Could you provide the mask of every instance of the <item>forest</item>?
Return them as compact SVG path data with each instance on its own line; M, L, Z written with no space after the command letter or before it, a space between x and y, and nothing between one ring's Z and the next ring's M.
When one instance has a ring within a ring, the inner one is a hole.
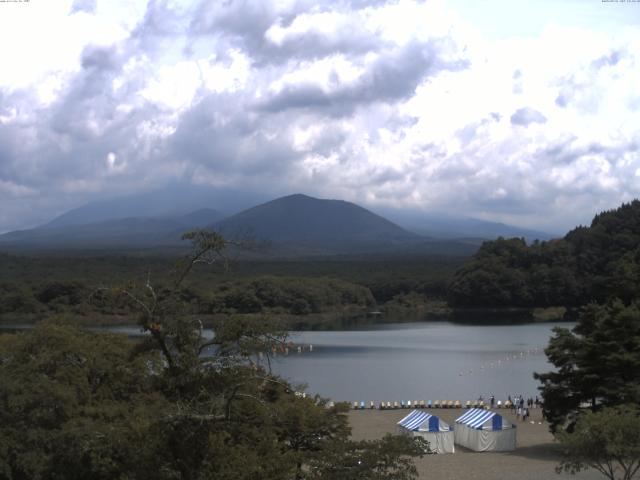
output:
M290 319L297 328L302 328L325 316L357 315L376 310L392 310L399 313L444 306L448 283L465 258L424 256L406 257L397 255L377 256L373 255L317 258L301 260L281 260L261 261L231 258L224 269L197 265L181 287L181 294L190 304L192 313L200 315L207 321L211 316L242 314L275 315ZM168 283L178 255L162 256L151 253L136 256L113 253L95 256L0 254L0 323L33 323L42 319L63 316L79 324L96 324L135 323L129 307L121 302L102 302L103 291L130 283L143 283L150 279L161 285Z
M448 288L448 303L454 307L549 307L554 306L579 307L592 302L603 302L615 297L626 303L638 298L640 281L640 201L635 200L614 210L603 212L595 216L590 226L579 226L568 233L562 238L544 242L534 242L529 245L522 239L515 238L509 239L500 238L483 244L477 253L456 272Z

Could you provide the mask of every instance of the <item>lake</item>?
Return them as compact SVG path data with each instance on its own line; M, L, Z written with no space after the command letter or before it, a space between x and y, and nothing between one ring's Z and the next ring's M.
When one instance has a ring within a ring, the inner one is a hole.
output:
M297 344L313 346L313 350L296 353L296 348L290 349L289 355L278 355L272 365L275 372L295 383L307 383L307 392L317 393L337 401L392 401L423 399L439 400L448 399L465 401L476 399L481 395L486 399L493 394L497 400L520 394L534 397L537 393L538 382L533 379L533 371L543 372L552 369L543 351L547 344L554 326L573 327L572 323L545 323L491 326L473 326L444 322L377 325L364 330L320 332L292 332L291 340Z
M337 401L394 401L424 399L439 400L475 400L481 395L487 400L492 394L503 401L509 395L536 396L538 384L533 378L533 371L544 372L552 368L543 352L554 326L573 328L574 323L540 323L474 326L447 322L373 324L356 330L291 332L291 341L304 347L302 353L296 353L297 347L291 348L288 355L277 355L271 362L274 371L295 384L307 383L309 393L317 393ZM140 328L123 326L99 328L93 330L118 332L134 336L140 335ZM2 329L25 328L21 325L7 326Z

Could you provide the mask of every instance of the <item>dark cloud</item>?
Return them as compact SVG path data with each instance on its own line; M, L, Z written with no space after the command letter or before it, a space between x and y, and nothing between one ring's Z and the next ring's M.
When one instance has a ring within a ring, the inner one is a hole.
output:
M205 36L214 37L226 46L222 49L232 47L239 48L249 54L256 65L278 65L296 60L306 60L322 58L336 54L363 55L369 52L377 52L389 45L378 36L365 28L364 23L356 14L358 8L382 6L388 1L363 1L293 2L287 9L277 10L266 1L232 1L225 4L205 1L200 4L189 29L193 41ZM344 14L330 32L321 32L312 27L306 31L288 33L279 43L267 40L267 31L273 27L288 28L300 15L321 13Z
M573 135L555 140L537 151L536 156L540 158L548 159L550 163L557 164L571 164L583 154L583 152L575 150L572 145L578 138L574 135Z
M627 55L626 51L620 49L611 51L595 60L591 64L591 68L594 70L598 70L606 66L613 66L617 65L619 61L626 57Z
M88 13L93 14L96 12L97 4L97 0L74 0L71 9L71 13L85 12Z
M291 146L291 140L287 130L281 127L281 123L268 118L259 117L252 119L244 115L239 115L238 111L243 109L241 96L227 94L211 94L204 98L182 115L175 133L169 137L167 154L169 158L185 160L195 166L202 167L215 174L244 176L261 175L280 177L286 172L289 166L298 156Z
M511 115L510 120L513 125L525 126L525 127L533 123L544 123L548 120L542 113L532 108L528 107L524 107L519 109Z
M555 104L560 107L563 108L567 107L567 106L571 97L571 93L567 90L569 89L562 89L558 95L555 100Z
M92 68L100 70L114 70L120 67L117 50L114 46L100 46L88 45L83 50L81 57L81 62L82 68L87 69Z
M444 48L442 41L437 40L424 43L415 42L380 55L355 82L337 86L330 91L326 91L319 86L311 84L300 84L283 88L280 92L257 105L259 111L276 112L291 109L311 109L322 110L330 115L337 116L350 115L360 106L378 102L391 102L404 100L413 95L417 87L427 78L445 70L459 70L469 66L465 61L448 61L442 59L441 52Z

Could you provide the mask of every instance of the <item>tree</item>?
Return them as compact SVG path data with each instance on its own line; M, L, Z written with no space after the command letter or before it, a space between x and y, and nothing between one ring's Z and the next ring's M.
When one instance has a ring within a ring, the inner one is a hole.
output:
M557 472L566 471L572 473L576 473L588 468L595 469L611 480L631 480L640 469L640 407L636 404L628 404L615 407L605 408L598 412L585 412L579 418L572 433L566 432L559 432L557 437L564 449L565 457L557 468Z
M308 477L309 480L410 480L416 478L417 470L410 457L431 453L428 443L422 439L405 436L396 437L387 434L381 441L340 441L331 443L311 462L311 473Z
M111 292L116 299L126 298L139 312L139 325L149 335L135 343L123 336L90 333L68 326L45 324L30 332L0 337L0 480L64 479L245 480L310 480L334 478L320 473L335 470L343 479L386 478L412 479L416 474L410 459L424 452L398 436L370 442L352 442L343 404L330 407L325 399L305 395L269 371L269 351L285 343L287 334L268 318L236 316L219 321L209 335L192 312L182 282L199 263L227 265L225 249L232 244L214 232L196 231L184 236L193 242L193 251L176 267L170 284L156 286L149 276L144 284L99 291L103 294Z
M584 309L576 326L572 331L562 328L556 328L545 352L551 363L556 367L556 371L533 374L542 384L540 388L544 402L544 413L554 432L563 427L571 429L578 412L585 407L595 411L606 406L640 402L640 308L635 304L626 307L621 301L613 301L607 305L592 304Z
M0 336L0 479L104 479L117 478L122 471L141 479L142 458L148 429L156 419L157 412L163 412L169 406L165 398L156 390L151 372L161 367L159 356L149 353L130 358L131 344L124 336L108 334L92 334L67 325L43 323L29 333Z

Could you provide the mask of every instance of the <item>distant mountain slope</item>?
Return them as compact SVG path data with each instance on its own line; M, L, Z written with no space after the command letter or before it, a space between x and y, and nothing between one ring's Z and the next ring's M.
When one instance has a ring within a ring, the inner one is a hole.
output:
M336 251L351 251L358 249L390 248L419 242L421 237L405 230L390 221L359 206L345 201L318 199L300 194L295 194L271 201L244 211L218 222L215 227L228 237L248 234L257 238L271 241L277 246L286 245Z
M229 188L192 185L185 183L174 183L160 189L106 200L92 202L66 212L39 228L58 228L73 225L82 225L126 218L152 218L156 219L173 218L202 209L215 208L219 211L221 216L231 215L269 200L264 194L243 191ZM525 229L500 223L436 213L429 213L413 210L384 208L380 207L375 210L377 214L389 220L407 231L425 236L442 239L494 239L500 236L507 237L523 237L529 241L536 239L546 240L555 237L548 233Z
M201 209L187 214L161 218L120 218L81 224L68 223L78 221L89 222L85 216L91 209L84 210L81 215L71 212L44 227L0 235L0 247L12 249L112 249L172 247L185 245L180 239L182 232L195 228L213 227L228 237L249 237L268 244L270 248L248 254L252 256L284 256L288 257L353 254L366 254L374 252L411 255L471 255L477 248L480 242L430 239L405 230L392 222L355 204L339 200L323 200L297 194L270 201L221 220L221 213L210 209Z
M472 238L489 240L501 237L510 238L514 237L524 238L529 242L536 240L547 240L561 236L546 232L518 227L498 222L493 222L474 218L410 211L401 211L388 209L380 212L387 218L406 229L419 234L442 239L447 238Z
M196 228L203 228L219 220L222 216L219 212L209 209L203 209L185 215L168 218L126 218L79 225L70 225L59 227L40 228L28 230L11 232L0 236L0 246L7 246L31 249L99 249L122 248L147 248L163 246L177 246L182 244L180 237L183 232Z
M197 187L192 190L179 187L109 201L92 203L70 211L45 225L36 229L11 232L0 236L0 247L6 249L110 249L133 248L138 249L181 246L180 233L195 228L213 227L229 237L248 236L269 242L270 250L256 255L285 256L305 256L355 254L377 252L397 253L409 255L471 255L483 241L479 235L457 235L465 238L427 237L407 230L385 218L355 204L340 200L323 200L300 194L287 196L258 205L226 218L219 211L201 207L203 201L223 194L217 189L209 196L208 189ZM223 207L237 206L247 199L226 200ZM197 209L170 214L171 209L180 211L188 204L197 205Z
M220 211L219 217L237 212L266 199L262 196L228 189L182 184L174 184L158 190L120 197L107 200L92 202L71 210L61 215L39 228L58 228L73 225L84 225L111 220L130 218L174 218L202 209L214 207Z
M186 215L171 217L169 219L179 224L180 226L188 228L203 228L211 225L223 219L224 215L220 212L216 210L208 208L203 208L187 214Z

